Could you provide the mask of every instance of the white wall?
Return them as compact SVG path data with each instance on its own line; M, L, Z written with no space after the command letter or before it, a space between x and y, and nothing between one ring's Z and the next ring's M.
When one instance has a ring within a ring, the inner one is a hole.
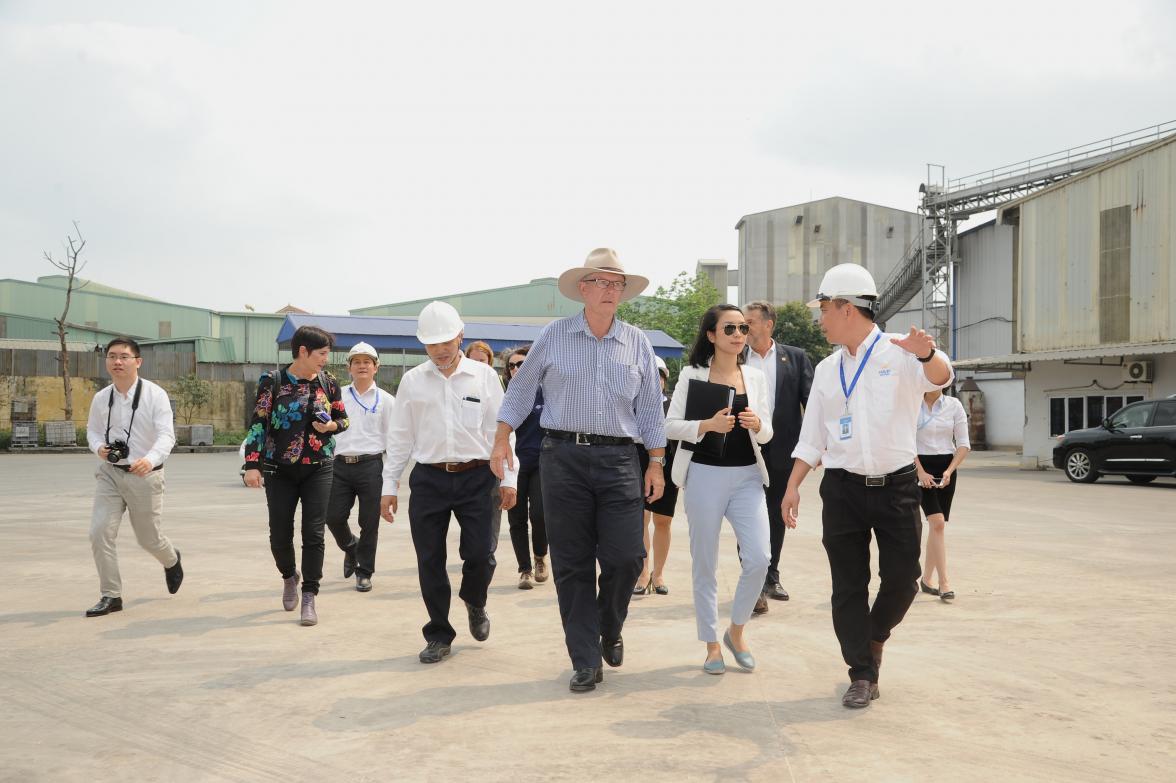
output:
M985 425L987 445L991 449L1020 449L1023 443L1025 420L1024 380L1005 374L973 377L984 395L985 409Z
M1150 399L1176 394L1176 354L1164 354L1151 357L1156 367L1154 383L1125 383L1122 379L1122 367L1065 364L1059 361L1049 362L1035 362L1025 378L1025 403L1026 419L1022 465L1029 468L1049 466L1056 441L1049 436L1049 398L1055 396L1079 396L1093 394L1135 394Z

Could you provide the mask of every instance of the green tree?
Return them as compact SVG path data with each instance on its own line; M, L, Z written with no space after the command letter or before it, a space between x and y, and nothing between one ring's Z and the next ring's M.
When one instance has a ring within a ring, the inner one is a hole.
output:
M813 319L813 311L801 302L790 302L776 307L777 318L773 332L773 337L777 342L801 348L806 352L810 360L814 365L831 353L832 347L827 341L817 322Z
M696 337L703 314L712 306L722 301L722 296L705 275L700 273L693 276L686 272L680 272L668 287L660 287L650 296L641 297L621 304L618 308L617 317L643 329L660 330L684 345L688 351ZM676 379L682 363L682 358L666 360L670 373L670 387Z
M212 386L210 382L199 379L195 374L191 374L175 382L173 395L176 401L177 410L183 418L185 424L191 424L192 418L199 409L211 401L212 395Z

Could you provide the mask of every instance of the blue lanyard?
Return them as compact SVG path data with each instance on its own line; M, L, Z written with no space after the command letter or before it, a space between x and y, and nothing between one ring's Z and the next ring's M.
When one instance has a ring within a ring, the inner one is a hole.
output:
M357 404L368 414L374 414L377 410L379 402L378 390L377 389L375 402L370 410L361 402L354 389L354 385L348 387L352 397Z
M936 418L938 414L933 411L932 410L931 415L924 417L923 413L924 405L920 405L920 414L917 426L917 430L921 430L929 423Z
M862 372L869 360L874 348L881 338L883 334L879 333L866 351L855 373L851 382L847 389L846 385L844 369L844 356L841 357L841 362L839 366L840 378L841 385L846 399L845 402L847 411L849 399L857 384Z

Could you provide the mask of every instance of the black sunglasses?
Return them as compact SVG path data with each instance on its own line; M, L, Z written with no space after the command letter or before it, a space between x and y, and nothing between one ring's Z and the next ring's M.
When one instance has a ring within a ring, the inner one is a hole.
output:
M721 329L725 335L730 336L734 334L737 329L743 336L749 334L749 325L745 323L739 324L727 324Z
M517 369L523 364L523 360L520 360L516 362L508 362L508 368L513 369Z

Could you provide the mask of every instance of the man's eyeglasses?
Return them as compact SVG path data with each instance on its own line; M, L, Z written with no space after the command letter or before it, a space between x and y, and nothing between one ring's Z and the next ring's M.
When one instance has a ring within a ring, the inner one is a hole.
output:
M597 278L589 278L581 281L581 282L594 284L599 290L605 290L611 287L614 291L623 291L627 285L627 281L623 280L617 281L613 281Z
M109 361L120 361L128 362L137 358L139 358L129 353L121 354L115 354L107 354L106 359Z
M523 364L523 360L520 360L516 362L508 362L508 368L513 370L519 368Z
M734 335L737 329L743 336L749 334L750 328L747 323L742 323L740 324L726 324L722 329L723 333L728 336Z

